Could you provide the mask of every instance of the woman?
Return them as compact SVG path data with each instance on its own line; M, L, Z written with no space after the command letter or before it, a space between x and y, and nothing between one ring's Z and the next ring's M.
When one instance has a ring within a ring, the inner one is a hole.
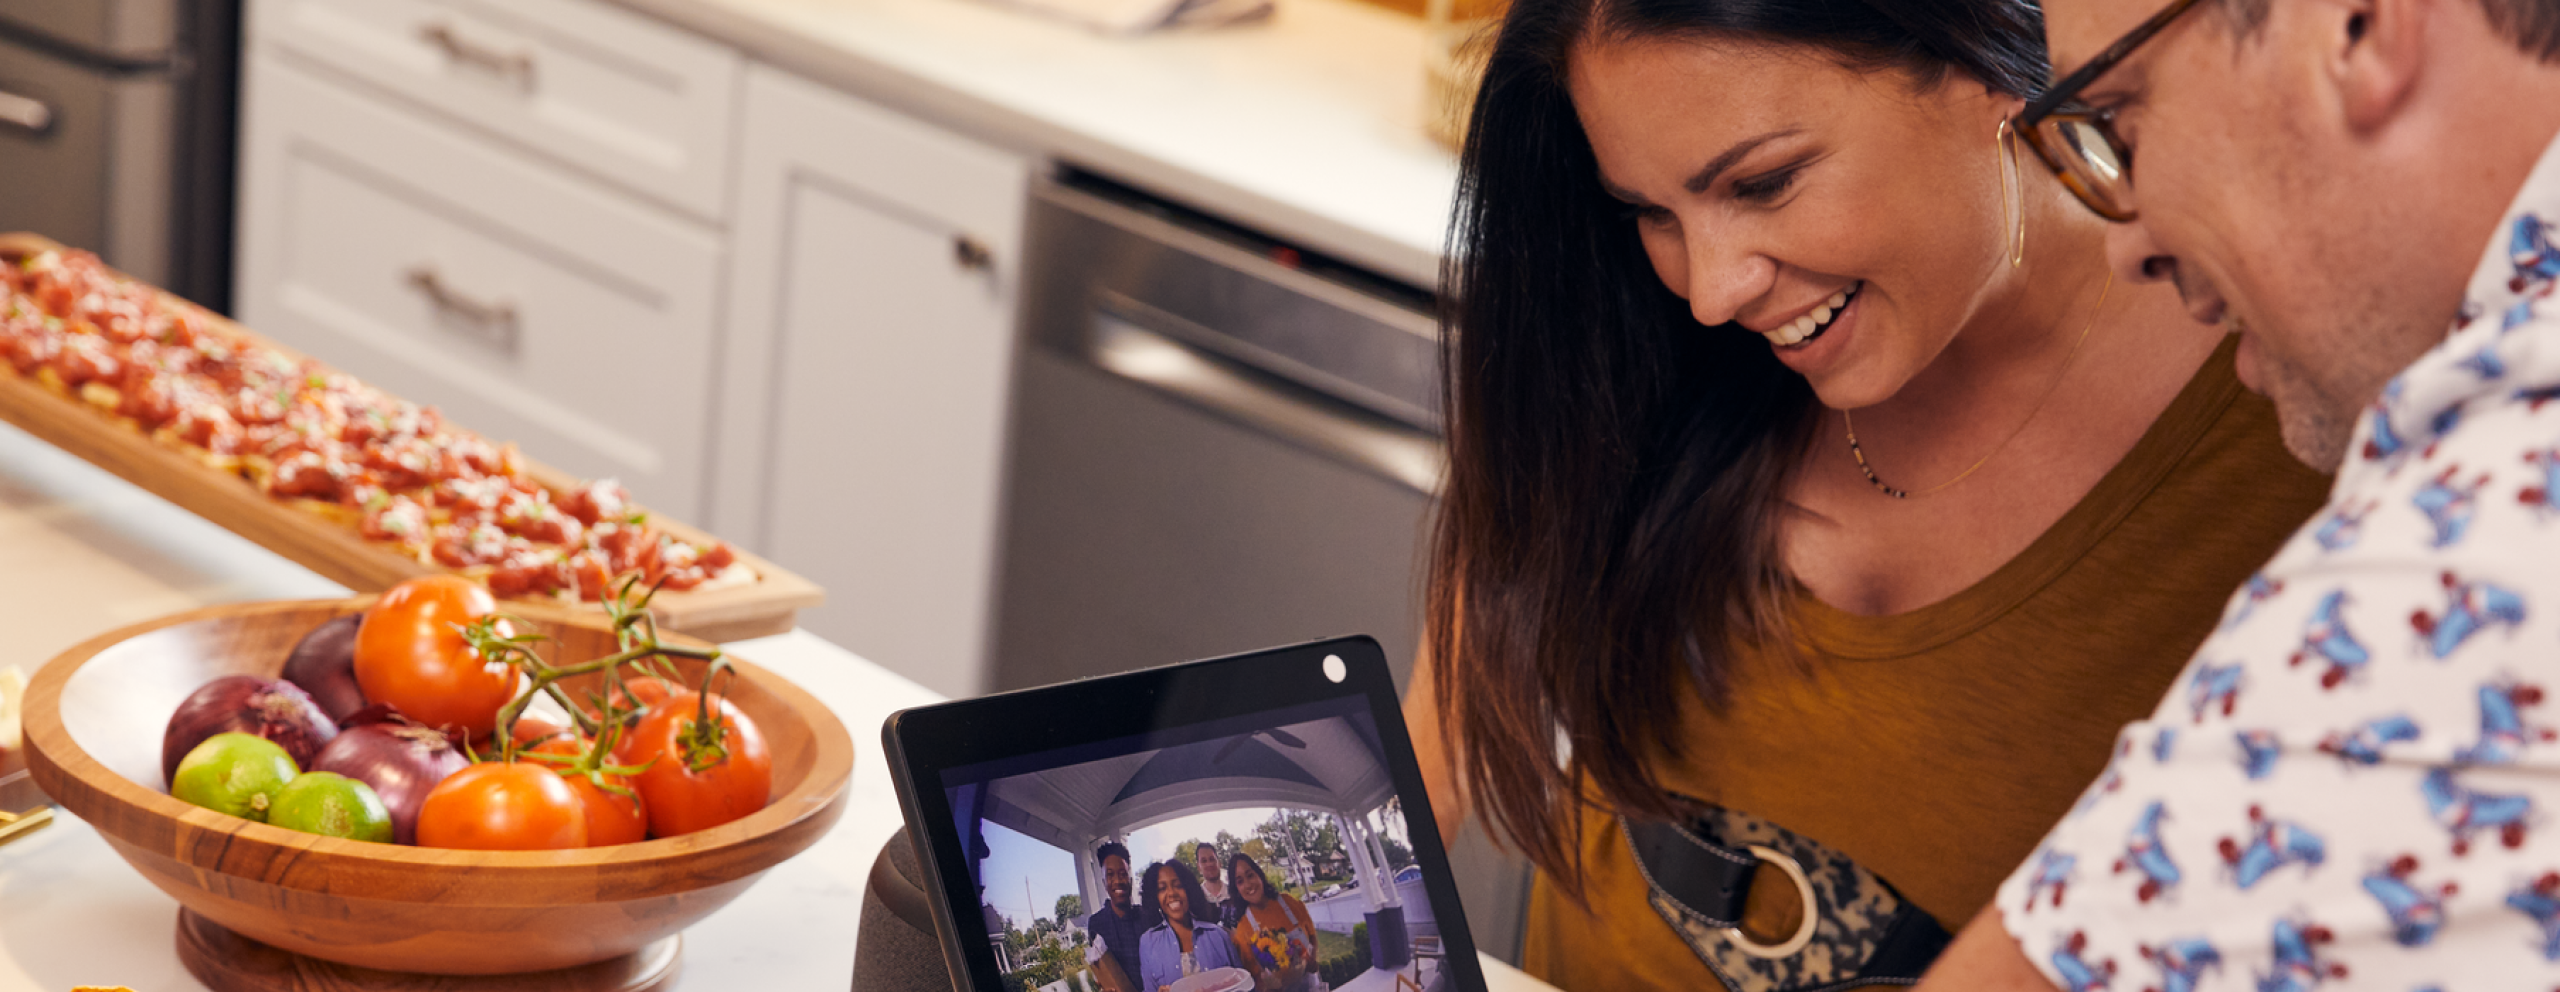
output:
M2046 76L2037 8L2019 0L1515 0L1491 55L1464 154L1446 333L1451 471L1434 540L1427 645L1409 713L1440 808L1473 811L1539 867L1525 950L1528 970L1569 990L1719 986L1710 966L1735 940L1667 905L1630 844L1657 823L1744 819L1819 845L1949 931L1962 926L2109 759L2115 728L2150 712L2245 577L2319 504L2326 482L2286 457L2267 403L2243 393L2220 333L2192 322L2165 288L2114 279L2101 225L2041 168L2018 169L2004 121ZM1764 857L1737 912L1740 939L1764 951L1785 943L1808 908ZM2092 867L2075 884L2114 884Z
M1140 936L1140 988L1149 992L1159 992L1186 976L1211 969L1244 967L1229 936L1213 920L1193 918L1194 908L1212 912L1192 870L1177 859L1157 863L1148 869L1142 892L1143 904L1158 908L1162 921Z
M1303 992L1310 986L1309 975L1318 944L1310 916L1303 902L1273 888L1259 863L1241 850L1229 856L1227 871L1241 911L1232 922L1232 935L1247 969L1256 976L1257 988L1266 992Z

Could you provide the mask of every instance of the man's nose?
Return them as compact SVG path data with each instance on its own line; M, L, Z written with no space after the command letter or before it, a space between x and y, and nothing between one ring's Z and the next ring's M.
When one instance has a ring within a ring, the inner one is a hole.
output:
M2162 248L2142 220L2138 217L2133 221L2110 224L2106 232L2105 248L2108 260L2118 279L2135 282L2150 282L2174 279L2178 264L2175 256Z

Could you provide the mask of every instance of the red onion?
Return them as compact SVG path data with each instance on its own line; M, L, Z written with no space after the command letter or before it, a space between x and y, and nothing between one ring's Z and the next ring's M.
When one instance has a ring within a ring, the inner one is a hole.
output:
M351 713L365 706L366 701L353 676L353 643L364 614L356 613L330 619L307 633L293 649L281 672L281 677L305 690L328 716L343 724Z
M300 768L308 770L315 755L339 733L336 723L300 688L288 682L235 674L216 679L195 690L176 710L165 729L163 744L163 781L171 780L180 761L202 741L218 733L236 731L261 736L281 746Z
M448 776L468 766L470 762L444 733L401 718L375 719L385 707L370 707L350 719L372 721L350 726L321 751L311 769L337 773L370 785L391 813L396 843L414 844L419 811L428 793Z

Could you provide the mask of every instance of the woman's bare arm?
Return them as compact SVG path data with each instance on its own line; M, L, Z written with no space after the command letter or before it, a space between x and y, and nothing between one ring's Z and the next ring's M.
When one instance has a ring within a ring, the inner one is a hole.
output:
M1955 938L1926 974L1915 992L2056 992L2055 988L2028 959L2020 946L2005 929L1996 905L1982 910Z

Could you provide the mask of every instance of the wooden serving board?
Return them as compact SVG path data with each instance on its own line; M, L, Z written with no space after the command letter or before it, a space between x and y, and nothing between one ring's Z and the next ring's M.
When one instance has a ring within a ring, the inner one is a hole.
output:
M359 593L377 592L406 579L446 570L408 557L297 506L270 498L242 477L207 465L186 451L154 441L106 411L48 389L0 362L0 418ZM660 593L651 603L660 625L715 643L789 631L795 626L796 611L822 603L824 593L814 584L740 548L737 559L759 577L754 583L695 591ZM0 260L66 247L36 234L0 233ZM701 530L652 512L648 522L681 540L706 546L717 540ZM527 473L554 491L565 491L579 480L527 458ZM303 355L209 312L212 321L227 331L299 359Z

